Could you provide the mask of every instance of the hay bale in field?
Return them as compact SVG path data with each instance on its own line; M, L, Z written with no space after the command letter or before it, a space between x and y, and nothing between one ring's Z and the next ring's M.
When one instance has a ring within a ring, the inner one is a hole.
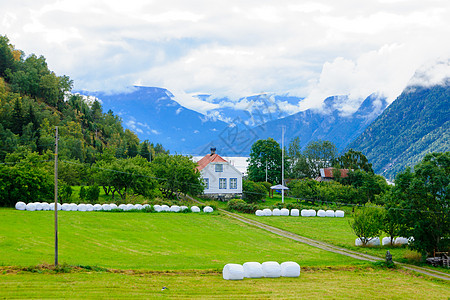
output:
M170 207L167 205L163 205L161 206L162 210L162 211L167 212L171 211L170 210Z
M180 211L180 207L177 205L173 205L170 207L170 211L173 212L179 212Z
M98 204L94 204L96 205L93 205L93 210L96 211L101 211L102 209L102 205Z
M127 205L125 204L120 204L118 207L118 208L123 210L124 211L128 210L127 209Z
M316 211L313 209L308 210L309 212L309 216L311 217L315 217L316 215Z
M262 210L258 210L260 209L256 210L255 215L258 216L263 216L264 215Z
M50 210L50 206L49 203L45 202L42 202L41 204L42 206L42 210L46 211Z
M223 269L223 278L226 280L242 280L244 277L244 269L242 265L238 264L226 264Z
M280 209L276 208L274 208L272 212L272 215L275 216L280 216L281 214L281 213Z
M142 204L142 209L151 208L151 205L149 204L144 204L143 206Z
M283 262L281 265L281 276L284 277L299 277L300 275L300 266L298 263L290 261L286 262Z
M207 206L203 208L203 212L208 213L212 213L213 212L213 208L209 206Z
M286 208L282 208L280 211L280 215L283 216L289 216L289 210Z
M36 206L35 203L30 203L26 204L26 210L29 211L34 211L36 210Z
M26 210L26 203L20 201L15 204L15 209L20 210Z
M309 210L305 209L302 209L301 212L301 216L304 217L309 217L310 215Z
M404 237L397 237L394 242L395 245L407 245L408 243L408 239Z
M267 209L263 209L264 216L272 216L272 211L271 210L266 208Z
M336 210L335 213L335 217L341 217L343 218L345 214L345 212L341 210Z
M259 262L247 262L243 264L244 272L244 277L247 278L259 278L264 277L262 266Z
M324 213L326 213L326 217L335 217L335 212L332 210L328 210Z
M77 211L78 207L78 205L74 203L71 203L70 206L70 210L73 211Z
M126 208L127 211L135 209L135 205L130 203L126 205L127 209Z
M154 210L157 212L161 212L162 211L162 207L159 205L154 205Z
M102 205L102 210L105 211L110 211L111 210L111 206L108 204L102 204L101 207Z
M181 211L188 210L188 207L186 206L181 206L180 209Z
M85 212L87 209L86 204L78 204L78 206L77 210L81 212Z
M191 210L193 213L196 213L200 212L200 208L197 206L193 206L192 205Z
M35 206L35 210L38 211L44 210L42 208L42 204L39 202L34 202Z
M50 210L54 211L55 205L56 204L53 203L49 204L49 206ZM62 205L59 203L57 203L57 210L62 210Z
M61 207L62 211L70 211L71 209L71 208L69 203L63 203Z
M317 212L317 216L320 217L326 217L326 212L324 210L320 210Z
M112 209L117 209L118 207L115 203L111 203L109 204L111 208Z
M363 244L360 238L357 238L355 241L355 246L362 246Z
M300 213L298 209L291 209L290 214L291 216L295 216L298 217Z
M376 238L372 238L368 241L367 245L372 246L380 246L380 241L379 237L374 237Z
M141 210L143 209L143 205L139 204L135 204L134 207L134 209Z
M86 211L89 211L87 212L91 211L95 210L93 209L93 205L91 204L86 204Z
M269 262L263 262L262 265L263 273L264 277L271 278L276 278L281 276L281 267L279 263L277 262L271 261L267 261Z
M383 237L382 240L382 244L383 246L387 245L391 245L391 237ZM394 242L393 240L392 242Z

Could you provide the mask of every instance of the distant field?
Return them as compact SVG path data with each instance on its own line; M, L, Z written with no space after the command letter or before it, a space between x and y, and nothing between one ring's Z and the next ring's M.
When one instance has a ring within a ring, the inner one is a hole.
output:
M73 212L59 211L59 250L60 262L72 265L92 265L111 268L126 269L165 270L196 269L221 269L227 263L243 263L247 261L295 261L304 266L327 266L362 265L367 263L321 250L274 235L238 222L223 215L213 214L138 213L86 212ZM0 209L0 265L28 266L45 263L53 264L54 216L52 211L29 212L10 209Z

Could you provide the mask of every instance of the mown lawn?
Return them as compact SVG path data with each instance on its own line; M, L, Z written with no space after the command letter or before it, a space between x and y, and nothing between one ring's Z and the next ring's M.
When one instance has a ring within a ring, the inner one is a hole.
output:
M0 298L75 298L79 299L92 298L120 299L127 298L144 298L148 299L161 298L202 299L206 298L225 299L285 299L289 298L316 299L422 299L447 299L450 295L450 287L446 281L424 279L419 276L396 270L366 268L356 268L303 270L299 278L275 278L245 279L241 281L227 281L222 279L220 272L209 271L199 272L182 272L142 273L124 272L118 273L92 272L53 274L39 274L27 272L11 273L2 274L0 268Z

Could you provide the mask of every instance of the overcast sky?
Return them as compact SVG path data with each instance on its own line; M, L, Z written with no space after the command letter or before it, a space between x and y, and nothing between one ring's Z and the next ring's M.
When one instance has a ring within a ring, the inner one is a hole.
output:
M231 0L222 1L206 0L130 0L126 1L106 0L47 1L41 0L0 0L0 34L6 34L14 45L28 55L32 53L45 56L50 68L60 75L68 75L75 81L75 89L95 91L117 91L133 85L165 87L174 93L180 103L203 113L215 106L192 99L191 94L207 93L217 97L225 96L235 99L263 92L294 95L307 98L298 107L286 106L286 110L293 111L319 105L327 96L347 94L353 99L364 98L374 92L383 93L391 102L399 95L417 69L425 64L431 65L438 60L448 61L450 54L450 0L335 0L293 1ZM448 64L438 72L449 75Z

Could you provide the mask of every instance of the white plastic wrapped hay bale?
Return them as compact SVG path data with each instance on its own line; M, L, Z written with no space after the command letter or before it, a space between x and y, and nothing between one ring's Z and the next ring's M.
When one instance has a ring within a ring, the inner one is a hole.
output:
M36 206L35 203L30 203L26 204L26 210L29 211L34 211L36 210Z
M208 213L212 213L213 212L213 208L209 206L207 206L203 208L203 212Z
M144 204L143 206L142 204L142 209L151 208L151 205L149 204Z
M179 212L180 211L180 207L177 205L173 205L170 207L170 211L173 212Z
M26 204L23 202L20 201L15 204L15 209L20 210L26 210Z
M382 244L383 246L390 245L391 245L391 237L383 237L382 240Z
M308 210L309 212L309 216L311 217L315 217L316 215L316 211L313 209Z
M345 214L345 212L341 210L336 210L335 213L335 217L341 217L343 218Z
M43 210L42 205L40 202L35 202L35 209L36 211L40 211Z
M117 207L120 209L124 211L128 210L127 209L127 205L125 204L121 204Z
M244 269L242 265L238 264L226 264L223 269L223 278L226 280L242 280L244 277Z
M134 208L138 210L142 210L143 209L143 205L139 204L135 204L134 207Z
M50 210L54 211L55 205L56 204L53 203L49 204L49 206ZM58 212L60 210L62 210L62 205L59 203L57 203L57 208Z
M93 210L96 211L101 211L102 209L102 205L98 204L96 204L93 206Z
M256 210L255 215L258 216L263 216L264 215L262 210L258 210L260 209Z
M268 262L263 262L262 265L263 273L264 277L271 278L276 278L281 276L281 267L279 263L278 262L270 261Z
M280 211L280 215L283 216L289 216L289 209L285 208L282 208Z
M112 209L116 209L119 207L114 203L110 203L111 210Z
M317 212L317 216L320 217L326 217L326 212L324 210L320 210Z
M310 214L309 210L303 209L301 211L301 216L304 217L309 217L310 215Z
M81 212L85 212L87 209L86 204L78 204L78 208L77 210Z
M276 208L274 208L272 212L272 215L275 216L280 216L281 214L281 213L280 209Z
M42 204L42 210L46 211L50 210L50 206L49 203L45 202L40 203Z
M196 206L192 206L191 209L192 212L195 213L196 213L200 212L200 208Z
M130 203L126 205L127 211L135 209L135 205Z
M298 217L300 213L298 209L291 209L290 214L292 216Z
M162 211L162 207L159 205L154 205L154 210L157 212L161 212Z
M394 242L395 245L404 245L408 244L408 239L404 237L397 237Z
M247 278L259 278L264 277L262 266L259 262L247 262L243 264L244 272L244 277Z
M93 205L91 204L86 204L86 211L89 211L87 212L91 211L95 210L93 209Z
M380 246L380 241L379 237L375 237L375 238L370 239L367 244L367 245L372 246Z
M327 210L326 213L326 217L335 217L335 212L332 210Z
M281 276L284 277L299 277L300 275L300 266L298 263L290 261L286 262L283 262L281 265Z
M271 210L266 208L267 209L263 209L264 216L272 216L272 211Z
M181 206L180 209L182 211L183 211L190 209L186 206Z
M170 207L167 205L163 205L161 206L162 210L162 211L167 212L171 211L170 210Z
M111 210L111 206L108 204L102 204L102 210L105 211L110 211Z
M71 203L70 206L70 211L77 211L78 207L78 205L74 203Z
M62 210L65 211L70 211L71 209L70 204L68 203L63 203L61 207Z
M360 238L357 238L355 241L355 246L362 246L363 244Z

